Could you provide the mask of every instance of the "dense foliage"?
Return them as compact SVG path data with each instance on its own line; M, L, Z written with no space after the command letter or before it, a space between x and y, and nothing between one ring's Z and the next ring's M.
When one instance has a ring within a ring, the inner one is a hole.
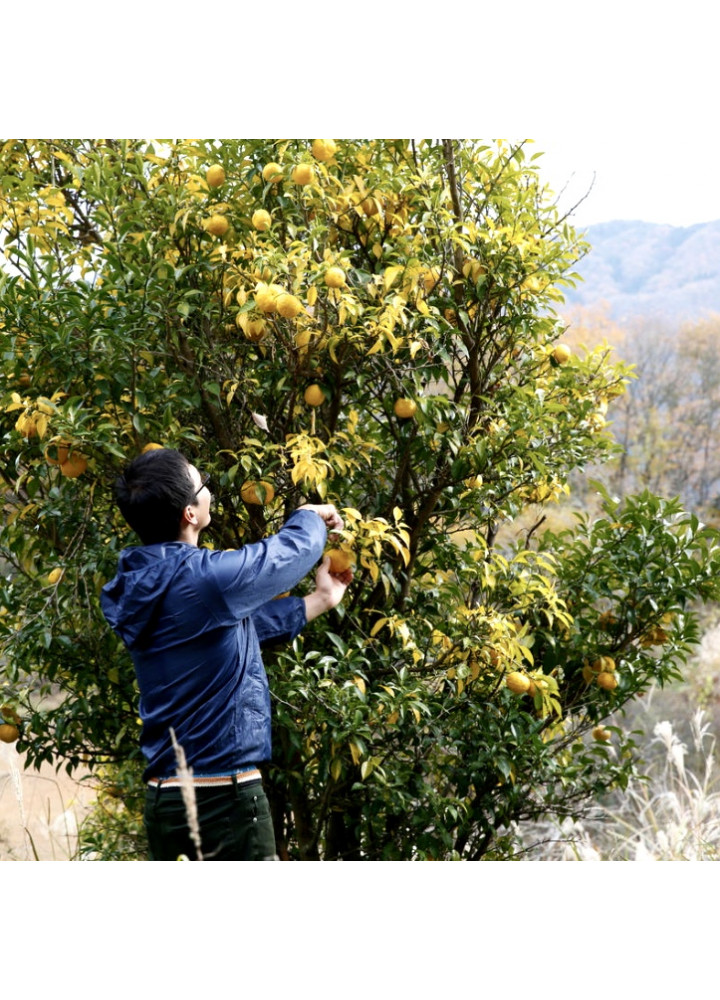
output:
M274 701L276 750L266 778L282 854L299 858L502 857L514 822L545 812L577 815L589 799L628 777L635 765L631 737L598 724L626 700L676 675L696 635L693 601L717 596L718 558L713 534L673 503L646 493L619 504L607 495L601 517L580 519L572 533L543 533L543 507L564 495L570 474L613 453L605 416L629 375L602 346L583 355L565 350L555 309L585 247L561 216L529 145L393 141L70 142L6 142L0 150L0 214L7 263L0 279L3 388L0 461L6 515L0 536L2 701L20 719L21 742L30 759L107 765L137 757L136 694L130 661L105 624L97 604L100 587L113 575L120 547L135 542L112 506L111 483L124 462L152 443L178 447L218 485L208 544L235 548L273 531L302 500L329 499L346 513L342 547L356 561L355 579L341 608L309 625L293 645L266 656ZM528 510L538 515L520 532L512 520Z

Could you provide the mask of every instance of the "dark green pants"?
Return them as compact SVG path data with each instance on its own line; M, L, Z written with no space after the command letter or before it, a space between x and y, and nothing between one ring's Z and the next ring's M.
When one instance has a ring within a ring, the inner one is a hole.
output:
M260 780L215 788L197 787L195 791L200 829L202 860L241 861L275 860L276 854L273 827L268 803L262 785ZM145 811L145 825L148 838L151 860L174 861L183 854L190 860L198 860L196 847L191 837L181 791L176 787L157 788L148 787L146 792Z

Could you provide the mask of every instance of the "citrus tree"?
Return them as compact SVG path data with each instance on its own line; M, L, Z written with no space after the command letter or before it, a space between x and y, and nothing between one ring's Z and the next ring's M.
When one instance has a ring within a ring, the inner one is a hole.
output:
M301 501L329 500L343 510L347 527L332 543L335 559L355 565L354 580L341 607L310 624L294 643L265 653L274 704L274 755L265 776L282 856L297 858L480 858L509 852L513 824L547 813L576 815L605 789L626 781L635 766L631 735L602 721L649 685L676 677L696 635L695 601L717 595L716 536L675 503L644 493L621 504L606 495L604 513L557 534L545 530L544 508L566 494L569 474L613 453L606 413L629 376L602 345L586 353L568 350L555 309L585 247L542 184L540 161L527 144L438 141L315 141L7 141L0 151L0 214L6 262L1 273L3 387L0 465L4 507L0 604L3 718L33 763L50 760L105 769L138 758L136 692L130 659L102 620L98 591L114 573L120 548L136 542L113 507L112 482L126 461L153 444L178 448L213 479L216 497L206 545L234 548L273 532Z

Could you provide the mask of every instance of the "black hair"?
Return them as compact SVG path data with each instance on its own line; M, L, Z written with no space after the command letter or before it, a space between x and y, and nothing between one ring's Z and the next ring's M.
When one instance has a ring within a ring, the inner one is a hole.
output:
M115 483L115 494L119 509L127 522L145 545L174 541L178 540L183 512L188 505L194 503L197 493L189 471L190 463L179 451L172 449L154 449L140 455L130 463Z

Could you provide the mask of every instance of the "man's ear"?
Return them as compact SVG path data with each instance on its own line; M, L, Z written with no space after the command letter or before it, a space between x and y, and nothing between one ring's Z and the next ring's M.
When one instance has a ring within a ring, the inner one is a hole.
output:
M197 514L193 505L188 504L183 510L181 521L181 528L188 524L192 525L197 524Z

